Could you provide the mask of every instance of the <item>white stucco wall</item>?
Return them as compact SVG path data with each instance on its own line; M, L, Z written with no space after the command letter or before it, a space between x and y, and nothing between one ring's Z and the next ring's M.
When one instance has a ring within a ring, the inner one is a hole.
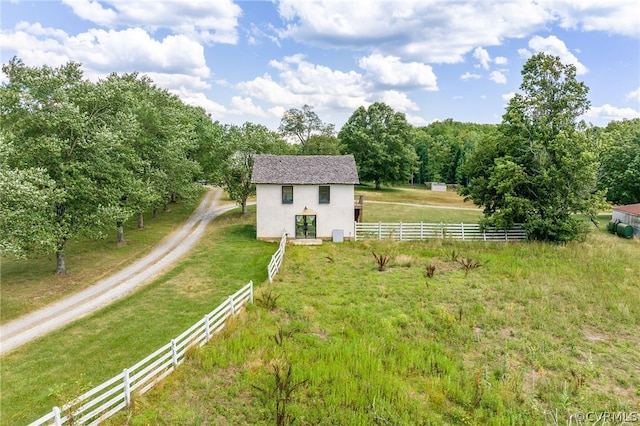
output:
M293 204L282 204L282 185L256 184L257 202L256 206L257 216L257 239L272 239L281 237L283 229L287 232L290 238L295 238L295 216L303 211L305 207L317 211L317 238L331 239L333 229L343 229L345 239L353 238L354 218L354 185L330 185L330 204L319 204L319 185L293 185Z

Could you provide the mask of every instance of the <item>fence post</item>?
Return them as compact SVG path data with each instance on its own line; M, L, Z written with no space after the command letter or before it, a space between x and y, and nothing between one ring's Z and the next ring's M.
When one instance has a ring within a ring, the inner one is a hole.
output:
M59 407L55 406L52 410L53 411L54 419L54 425L56 426L60 426L62 425L61 420L61 411Z
M172 359L173 364L174 368L177 367L178 363L177 356L177 351L176 344L174 339L171 340Z
M250 295L249 300L252 305L254 302L254 294L253 283L251 279L249 283L250 285Z
M440 226L440 237L443 238L444 238L444 225L441 221Z
M508 233L506 229L504 230L505 236L505 241L508 241Z
M422 241L424 239L423 236L423 223L421 220L420 225L420 240Z
M127 368L126 367L123 371L123 386L125 399L125 403L127 407L129 406L131 402L130 381L129 373Z
M462 240L463 242L465 239L464 224L465 223L461 223Z
M381 222L379 222L378 231L378 239L381 240L382 232L381 234L382 229Z
M357 221L354 221L354 234L353 232L354 237L354 241L357 241Z
M399 226L399 240L402 241L403 239L403 234L402 221L400 221Z
M209 316L210 315L206 314L204 320L205 318L205 329L206 339L207 343L209 341L211 337L210 330L210 321Z
M234 303L233 296L229 296L228 301L228 302L230 306L230 310L232 315L235 315L235 308Z
M483 229L483 241L486 241L486 229Z

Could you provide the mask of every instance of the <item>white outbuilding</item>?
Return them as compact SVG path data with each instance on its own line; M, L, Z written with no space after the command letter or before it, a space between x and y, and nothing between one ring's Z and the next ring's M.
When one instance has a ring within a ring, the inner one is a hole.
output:
M612 220L620 222L625 223L633 227L634 231L634 235L636 238L640 238L640 203L629 205L614 207L612 213Z
M293 156L255 155L251 182L256 184L256 218L257 238L265 240L279 239L285 231L290 239L330 239L339 236L345 239L353 239L354 219L354 185L359 183L355 160L352 155L336 156Z

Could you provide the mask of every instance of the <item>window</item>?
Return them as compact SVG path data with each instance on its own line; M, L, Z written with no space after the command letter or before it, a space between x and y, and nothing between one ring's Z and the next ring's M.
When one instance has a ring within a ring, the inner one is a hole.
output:
M282 186L282 203L285 204L293 204L293 186Z
M326 204L330 203L330 186L319 186L319 203L322 204Z

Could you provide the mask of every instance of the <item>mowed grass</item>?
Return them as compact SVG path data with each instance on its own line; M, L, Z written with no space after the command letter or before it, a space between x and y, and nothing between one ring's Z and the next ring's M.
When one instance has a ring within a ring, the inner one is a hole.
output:
M391 188L383 188L379 190L365 186L357 186L355 190L356 201L361 194L364 198L363 222L396 222L400 220L404 222L447 223L478 223L482 216L482 210L469 202L464 202L464 198L455 192L440 192L432 191L419 187Z
M168 342L204 316L250 280L260 283L267 278L266 266L278 244L255 241L255 213L243 216L235 211L214 220L209 226L199 245L173 270L124 299L102 310L2 356L0 378L2 389L0 400L0 424L26 424L49 412L54 405L61 405L122 371Z
M364 185L359 185L355 187L355 198L358 199L359 195L364 195L365 209L367 201L375 201L394 202L449 207L471 209L478 208L471 202L465 202L463 197L453 191L442 192L432 191L423 186L407 187L383 187L378 190L370 186Z
M624 240L596 230L584 242L558 245L531 242L497 243L436 241L395 243L382 241L327 243L320 246L288 246L283 267L272 285L265 285L257 291L257 299L275 305L269 309L257 303L206 346L195 351L185 364L149 393L136 397L131 409L118 415L108 424L196 424L201 425L276 424L278 416L286 424L314 425L378 425L461 424L513 425L578 424L576 414L591 412L636 412L640 403L640 243L636 240ZM389 269L381 273L377 270L371 251L393 257ZM464 271L462 259L478 261L482 266ZM433 278L425 277L425 265L436 266Z
M27 259L17 259L9 256L2 258L0 270L0 323L4 323L35 310L71 294L75 293L116 272L148 253L163 239L179 227L192 213L201 200L196 199L170 204L168 211L159 210L157 219L152 218L152 212L147 212L144 216L145 227L141 230L137 229L137 220L133 218L125 223L125 244L117 246L115 229L100 240L81 238L70 240L65 247L67 268L69 272L67 276L53 275L56 268L56 254L42 255Z

